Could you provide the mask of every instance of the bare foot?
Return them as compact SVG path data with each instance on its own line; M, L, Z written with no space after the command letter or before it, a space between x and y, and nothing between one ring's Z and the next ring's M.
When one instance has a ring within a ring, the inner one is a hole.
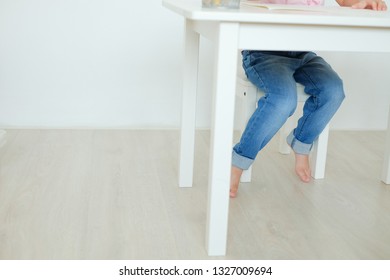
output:
M311 173L309 161L309 155L297 154L295 154L295 169L296 173L300 178L302 181L307 183L310 182L311 178Z
M233 165L231 169L231 173L230 192L230 197L233 198L237 196L238 189L240 181L241 176L243 172L243 170L234 166Z

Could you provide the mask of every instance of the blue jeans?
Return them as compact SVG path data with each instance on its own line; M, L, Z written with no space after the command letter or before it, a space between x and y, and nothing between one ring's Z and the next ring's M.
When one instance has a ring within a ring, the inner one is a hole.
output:
M303 85L306 93L310 95L303 108L303 115L299 120L297 126L286 139L288 143L296 154L309 154L313 143L337 111L345 97L342 80L326 61L312 52L262 51L249 51L245 50L242 52L243 58L243 67L249 80L266 94L258 102L258 107L251 117L239 142L233 148L232 165L245 170L249 168L259 152L272 138L295 111L297 104L297 93L296 86L297 82Z

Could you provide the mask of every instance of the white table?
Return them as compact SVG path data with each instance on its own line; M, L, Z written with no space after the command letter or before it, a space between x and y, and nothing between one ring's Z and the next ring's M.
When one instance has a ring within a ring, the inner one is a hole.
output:
M272 11L258 8L241 6L239 10L202 9L200 0L164 0L162 5L185 18L185 48L183 85L179 187L192 187L194 152L195 117L199 47L199 39L201 35L213 41L215 46L213 112L212 117L208 203L206 239L208 254L212 256L222 255L226 253L228 219L229 195L235 92L238 49L281 50L346 51L390 52L390 13L332 7L325 11ZM383 169L383 181L390 184L390 150L386 148L385 163ZM390 133L386 145L390 148Z

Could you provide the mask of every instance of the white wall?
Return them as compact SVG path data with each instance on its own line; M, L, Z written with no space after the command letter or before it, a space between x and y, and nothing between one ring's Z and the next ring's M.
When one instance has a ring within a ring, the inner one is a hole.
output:
M181 65L182 59L183 20L177 15L163 8L160 0L139 1L119 0L0 0L0 127L116 127L133 128L178 127L180 116ZM384 129L386 125L388 105L390 100L389 83L390 55L372 54L325 53L323 54L344 79L347 97L345 102L332 123L333 129ZM210 122L212 43L202 39L200 68L197 127L208 127Z
M178 123L180 88L180 75L182 44L182 19L162 8L160 0L144 1L114 0L0 0L0 126L43 127L75 127L79 126L122 127L174 126Z

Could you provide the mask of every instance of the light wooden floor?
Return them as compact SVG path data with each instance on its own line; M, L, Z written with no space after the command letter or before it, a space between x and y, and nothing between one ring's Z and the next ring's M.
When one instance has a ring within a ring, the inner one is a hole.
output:
M177 187L179 131L71 130L7 130L7 143L0 148L0 259L210 259L205 250L205 231L209 136L207 131L197 131L194 188L180 189ZM255 162L253 183L241 185L239 196L231 201L227 252L226 259L390 259L390 187L380 182L384 132L331 132L326 175L326 179L306 184L300 182L293 172L293 156L280 155L277 151L277 141L271 142Z

